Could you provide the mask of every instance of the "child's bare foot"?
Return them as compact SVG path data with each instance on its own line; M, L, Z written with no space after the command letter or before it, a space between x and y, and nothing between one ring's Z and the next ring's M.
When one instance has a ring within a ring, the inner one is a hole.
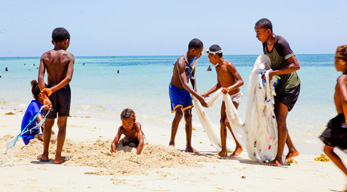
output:
M283 166L282 162L279 161L275 159L275 160L272 161L264 164L267 166Z
M41 141L43 141L43 137L42 134L37 134L33 137Z
M39 160L41 162L48 162L49 160L49 158L44 156L43 155L42 153L41 155L37 156L37 160Z
M194 153L199 153L199 151L190 146L191 147L186 147L186 150L184 151Z
M243 149L241 147L237 147L234 152L229 156L232 157L236 157L240 155L242 153Z
M226 157L227 156L227 152L226 151L222 151L217 154L213 156L215 157Z
M293 158L299 155L299 152L298 151L294 151L292 152L288 152L287 156L286 157L286 161L287 163Z
M69 156L63 156L59 159L56 159L54 160L54 164L61 164L71 159L71 157Z
M175 143L174 142L170 142L169 145L171 147L175 147Z

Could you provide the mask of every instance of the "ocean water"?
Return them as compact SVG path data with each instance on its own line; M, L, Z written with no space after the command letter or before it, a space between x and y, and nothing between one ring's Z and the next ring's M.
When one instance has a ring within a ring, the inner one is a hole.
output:
M174 116L171 112L168 88L172 75L173 65L179 56L119 56L114 57L76 57L73 78L71 82L72 96L71 116L86 116L118 120L121 111L125 108L133 108L139 121L155 123L170 128L172 120ZM321 55L296 55L301 67L298 73L302 83L299 99L294 108L289 114L287 120L287 125L293 137L306 139L315 138L321 133L329 119L336 115L333 98L335 84L337 78L340 74L334 69L334 55L329 54ZM9 110L24 110L32 98L30 81L37 78L38 74L39 58L20 58L0 58L0 107ZM243 100L238 108L241 119L245 119L248 80L255 61L258 55L228 55L224 58L233 63L245 82L241 89L243 93ZM214 86L217 81L216 72L206 56L202 56L199 60L196 71L198 92L202 94ZM220 110L220 105L215 105L215 107L207 110L213 121L219 124ZM197 130L202 128L193 109L193 125ZM206 71L210 64L212 71ZM9 71L5 72L6 66ZM116 74L118 69L120 73Z

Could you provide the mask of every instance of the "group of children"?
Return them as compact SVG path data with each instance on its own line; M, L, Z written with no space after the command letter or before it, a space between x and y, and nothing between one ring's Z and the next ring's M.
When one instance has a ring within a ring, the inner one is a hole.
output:
M224 94L229 94L237 110L242 98L242 94L240 88L244 83L239 73L231 62L224 60L222 48L217 45L213 45L205 51L212 64L216 66L217 78L217 84L204 94L200 95L196 92L196 83L194 77L196 62L194 63L195 59L200 57L203 47L203 43L197 39L193 39L189 44L187 53L176 61L171 82L169 88L172 112L176 112L172 125L170 145L174 145L174 141L179 122L184 114L186 125L187 144L186 151L191 152L197 151L191 145L192 122L191 117L192 100L190 94L199 100L202 106L208 107L204 99L221 87ZM292 109L298 98L300 90L300 79L295 71L299 70L300 66L295 56L288 43L284 38L273 33L271 22L267 19L261 19L255 25L255 30L258 40L262 42L264 54L270 57L272 70L269 73L269 79L276 75L280 76L281 80L276 87L275 107L275 111L278 127L278 151L275 159L266 165L283 166L282 157L285 144L287 144L289 151L286 157L286 162L300 153L295 148L288 133L286 125L286 119L288 112ZM230 156L237 156L244 150L236 139L228 121L225 110L225 103L223 102L221 108L220 128L222 150L215 156L227 156L226 142L227 134L227 126L232 134L236 144L236 148ZM192 87L187 84L190 78Z
M179 58L174 65L173 75L169 87L169 91L171 103L171 109L175 116L172 123L171 137L169 145L174 146L178 125L184 113L187 143L186 148L186 152L193 152L197 151L191 146L192 124L191 108L193 107L190 94L200 101L202 106L207 107L205 100L210 94L222 87L222 92L231 96L235 108L238 108L242 95L239 87L243 85L243 80L232 63L224 60L222 49L217 45L213 45L205 51L212 64L216 65L217 79L217 83L212 89L201 95L197 94L196 82L194 77L196 64L196 59L200 57L203 49L203 43L197 39L192 39L189 44L187 53ZM286 120L288 113L294 106L298 98L300 91L300 80L296 72L300 67L295 55L291 49L288 42L282 37L273 33L272 24L270 20L264 18L255 23L255 28L256 36L263 46L263 52L271 59L271 71L269 71L269 79L276 75L280 76L280 80L275 89L276 92L274 110L276 117L278 129L278 147L277 154L274 160L265 164L271 166L283 166L282 156L286 143L289 150L285 160L287 162L299 155L299 151L295 147L291 139L287 129ZM325 143L324 151L331 160L347 175L347 169L338 155L334 151L334 147L347 151L347 127L346 123L347 115L347 45L338 46L335 56L335 64L336 70L344 73L337 80L334 99L338 116L329 121L327 128L319 138ZM226 143L227 126L235 139L236 148L230 156L237 156L243 151L242 147L235 138L227 118L225 110L225 103L223 102L221 108L220 126L222 150L215 156L227 156ZM190 79L192 87L188 85Z
M43 54L40 60L38 82L32 81L33 93L35 99L29 106L27 111L33 115L42 105L47 105L45 113L51 110L43 129L43 154L38 156L39 161L49 161L48 151L54 119L58 116L58 123L57 148L54 163L58 164L70 160L69 156L61 156L66 134L67 119L70 110L71 94L69 84L73 74L74 56L66 51L69 46L70 36L67 30L63 28L55 28L52 34L52 42L55 48ZM245 83L233 64L223 58L223 52L221 47L217 45L212 45L205 52L212 64L216 66L217 78L217 84L205 93L201 95L197 93L196 80L194 76L197 62L203 51L203 43L198 39L194 39L189 42L187 53L179 58L174 65L172 78L169 87L169 92L171 104L171 111L175 114L172 124L169 146L175 146L175 138L180 121L184 117L185 121L186 141L186 152L198 152L191 144L192 132L192 95L205 107L209 107L204 99L221 87L224 94L229 94L235 107L238 108L242 98L240 87ZM271 21L264 18L255 23L256 36L262 44L264 54L270 57L272 69L269 73L269 79L276 75L280 76L280 80L275 89L276 94L274 108L278 129L278 147L277 154L274 160L265 164L272 166L281 166L285 163L281 159L286 143L289 151L286 157L286 162L300 154L294 146L287 129L286 120L288 113L294 107L300 92L300 80L296 72L300 67L295 55L286 40L273 32ZM320 137L325 144L324 151L341 170L347 175L347 169L333 150L336 147L347 150L347 127L346 123L347 107L347 44L337 48L335 59L335 68L343 73L337 80L334 99L337 111L339 115L330 121L328 127ZM116 147L122 135L126 136L127 140L123 140L122 144L134 143L137 147L137 154L140 154L146 142L140 123L136 122L135 112L130 109L125 109L121 114L122 123L111 145L111 152L117 152ZM221 108L220 128L222 149L216 156L227 156L226 144L227 128L233 133L227 118L225 110L225 103L223 102ZM236 148L230 156L237 156L244 150L234 137ZM44 76L47 69L48 85L44 84ZM41 121L43 113L36 118Z

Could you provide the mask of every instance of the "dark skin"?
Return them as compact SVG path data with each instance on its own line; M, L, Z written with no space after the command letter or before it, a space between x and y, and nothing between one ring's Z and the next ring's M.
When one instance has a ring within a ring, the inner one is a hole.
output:
M338 77L336 86L335 88L334 101L337 113L339 114L344 112L345 120L347 120L347 62L340 59L338 59L335 55L335 64L336 70L343 73L342 75ZM339 169L347 176L347 169L345 165L343 163L341 159L334 151L334 147L332 146L325 145L324 147L324 151L326 155L330 158Z
M49 96L55 92L69 84L72 78L73 72L74 61L75 61L74 55L66 51L69 46L69 39L60 42L56 42L52 41L54 49L46 52L41 56L39 70L38 80L39 86L42 91L44 97L43 102L44 105L49 105L47 109L51 110L52 105L50 99L49 101ZM54 162L57 164L62 162L67 159L61 156L61 154L65 140L66 134L67 116L59 116L57 124L59 129L57 137L57 145L56 154ZM54 124L54 119L48 118L45 123L45 127L43 135L44 137L43 154L38 157L44 160L49 160L48 152L51 135L52 128ZM55 85L50 88L45 88L44 76L47 69L47 73L48 85Z
M203 107L208 107L203 97L196 92L197 91L196 87L196 83L195 79L191 79L190 78L186 67L189 64L182 55L176 62L174 67L173 74L170 84L176 87L181 89L185 89L195 97L199 100ZM184 115L185 120L186 124L185 126L186 136L186 152L199 152L193 148L191 144L192 130L192 115L191 109L186 109L188 110L183 111L182 107L177 107L175 111L175 116L172 125L171 136L169 144L171 146L175 146L175 137L178 129L179 123ZM189 63L195 57L200 58L203 47L199 49L189 49L187 52L187 57ZM192 67L192 75L194 76L195 72L196 62ZM192 87L189 84L189 78L191 81Z
M43 102L43 95L44 94L40 93L36 96L36 100L40 103L42 104ZM42 134L37 134L36 133L35 138L41 141L43 141L43 139L41 135ZM43 118L41 114L38 114L37 118L35 118L39 121L37 122L41 122L43 119ZM41 126L41 130L43 131L44 130Z
M41 93L39 93L36 98L36 99L39 103L43 104L43 94ZM36 133L35 138L41 141L43 141L43 139L42 134L37 134ZM41 122L43 119L42 115L40 114L38 114L37 118L38 122ZM41 130L43 132L44 132L44 128L42 125ZM52 134L55 134L53 130L52 129Z
M131 138L136 139L139 141L139 144L137 148L137 155L141 154L144 144L143 133L141 128L141 124L129 118L127 119L123 118L122 121L122 127L121 125L118 129L118 131L112 143L111 148L112 152L116 153L116 148L118 141L119 143L120 138L123 134L127 137Z
M222 57L220 57L216 54L209 54L208 56L212 64L216 66L217 78L217 84L211 89L202 96L207 97L212 93L216 91L223 86L222 92L225 94L233 95L240 92L240 88L244 83L240 75L233 64L231 62L227 61ZM226 126L230 131L234 139L236 144L236 148L230 156L236 156L240 155L243 150L242 147L235 137L233 132L228 121L226 113L225 103L223 101L221 109L221 117L220 121L221 127L221 132L220 130L221 138L222 150L215 157L223 156L221 157L227 156L227 149L226 145L227 131ZM233 102L236 109L237 109L240 103Z
M276 117L278 128L278 151L276 156L274 160L266 164L270 166L283 166L282 157L285 145L287 144L289 151L286 157L286 162L299 155L299 153L294 146L292 141L289 135L286 124L286 119L289 111L287 106L282 103L275 97L275 103L274 110ZM255 26L255 31L257 35L258 40L263 43L267 42L267 49L270 53L272 51L275 43L276 36L270 29L266 29L259 26ZM273 76L280 75L288 74L296 71L300 69L300 66L295 56L293 56L287 59L289 65L283 68L278 70L274 70L269 72L269 79L272 79Z

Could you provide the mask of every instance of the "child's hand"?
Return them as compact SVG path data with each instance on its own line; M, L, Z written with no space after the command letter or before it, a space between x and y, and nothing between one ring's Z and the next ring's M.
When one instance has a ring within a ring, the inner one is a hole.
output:
M51 95L52 95L53 91L49 88L45 88L40 92L44 93L45 92L48 97Z
M206 93L201 95L203 98L206 98L210 96L208 95Z
M111 153L116 153L117 152L116 147L116 146L118 142L118 138L116 143L114 140L111 145ZM117 138L118 134L117 132L117 135L115 139Z
M49 110L53 109L52 108L52 104L48 97L47 97L43 99L43 105L47 105L49 106L45 106L44 109Z
M201 97L201 99L199 99L200 102L203 107L208 107L207 103L205 102L204 97Z
M271 81L273 76L274 76L273 71L269 71L268 74L269 72L269 81ZM265 80L266 80L266 78L265 74L266 73L262 74L262 79Z
M222 93L226 94L229 93L229 89L227 88L223 88L222 91Z

